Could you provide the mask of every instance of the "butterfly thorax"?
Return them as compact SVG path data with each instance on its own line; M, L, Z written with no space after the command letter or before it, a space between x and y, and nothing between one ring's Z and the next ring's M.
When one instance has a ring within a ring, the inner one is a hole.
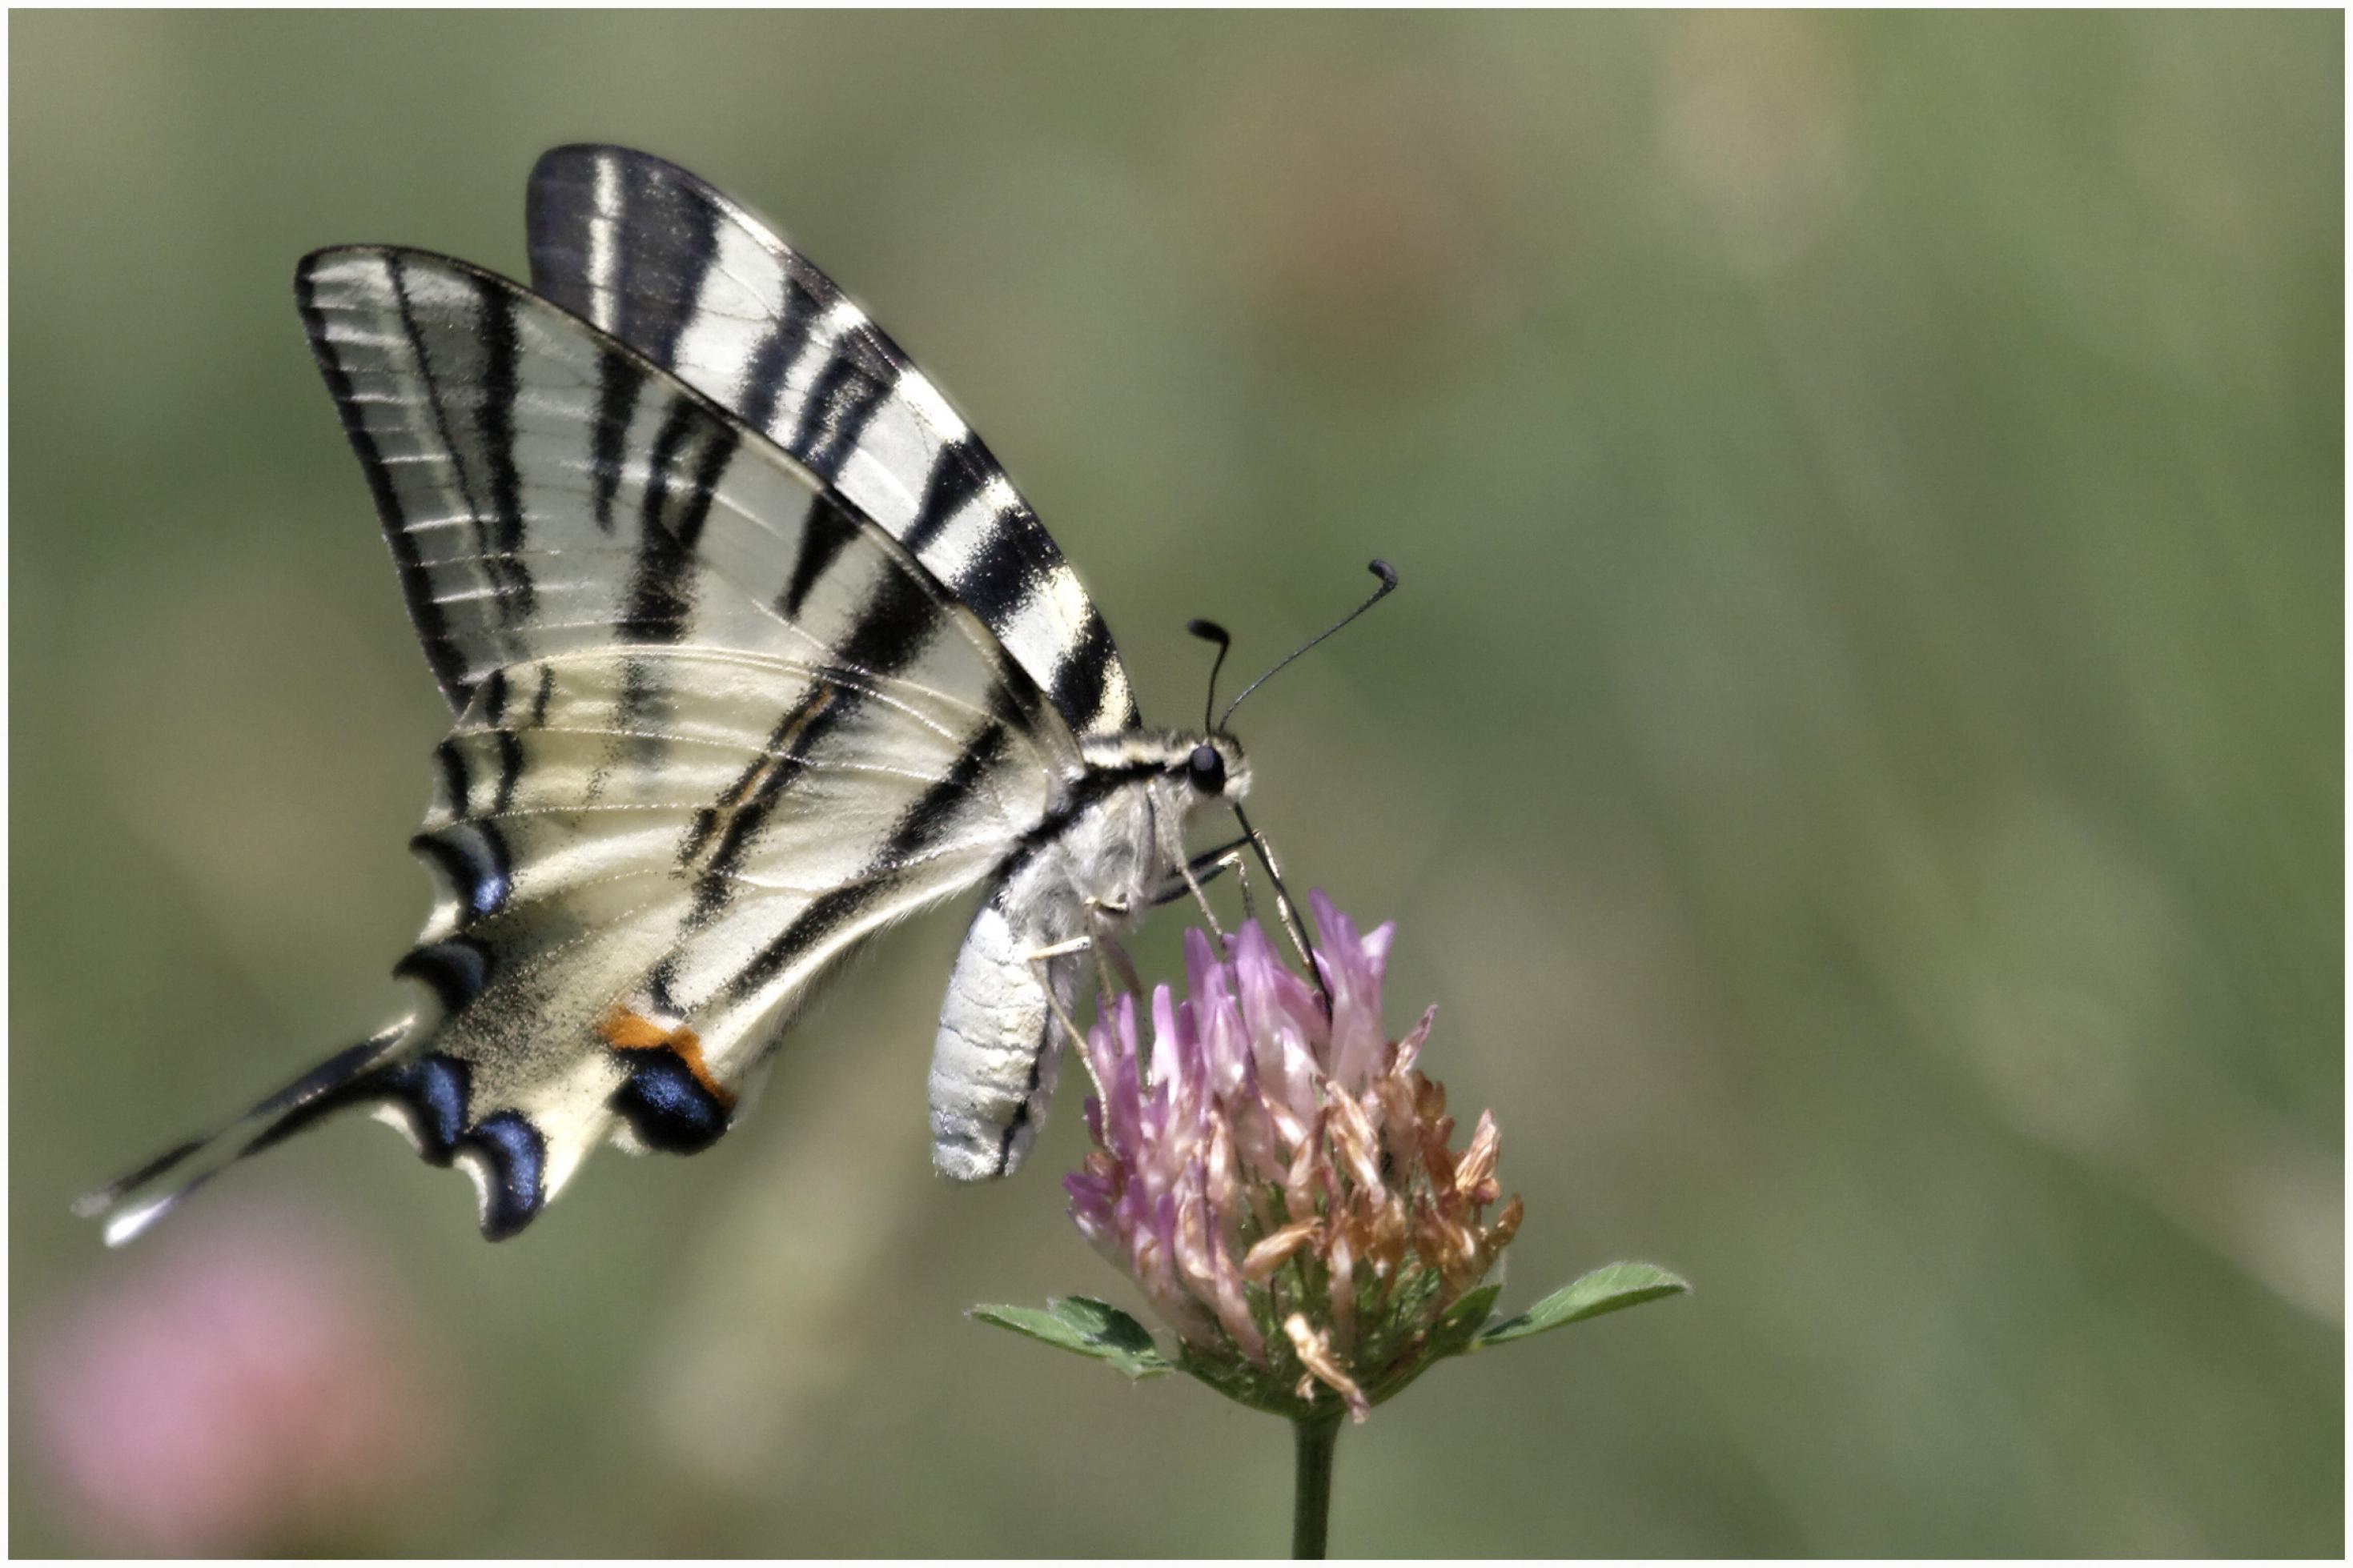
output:
M1208 809L1229 805L1246 794L1250 776L1239 742L1223 733L1139 728L1080 739L1080 749L1086 771L1075 793L1074 808L1056 836L1074 872L1073 880L1103 911L1115 915L1138 910L1167 890L1164 885L1185 858L1184 831L1195 816Z

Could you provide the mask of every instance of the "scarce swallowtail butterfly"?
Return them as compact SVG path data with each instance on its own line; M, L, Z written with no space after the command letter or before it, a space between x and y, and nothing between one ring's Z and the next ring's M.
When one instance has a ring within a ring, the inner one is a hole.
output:
M1190 732L1144 727L1106 624L1026 501L939 392L827 277L748 211L678 166L615 146L567 146L542 157L529 181L530 288L450 258L395 247L336 247L306 257L295 278L301 321L373 495L425 652L457 719L432 758L432 802L412 847L437 880L437 906L396 973L417 983L418 1011L313 1068L211 1135L191 1140L83 1202L120 1243L227 1165L346 1107L368 1107L406 1131L425 1159L473 1175L484 1235L502 1239L528 1225L598 1142L689 1153L712 1145L821 972L881 927L965 889L987 889L950 974L930 1069L931 1133L937 1169L962 1181L1007 1174L1024 1160L1053 1089L1060 1028L1092 963L1085 949L1194 880L1183 832L1207 808L1239 810L1249 771L1223 721Z

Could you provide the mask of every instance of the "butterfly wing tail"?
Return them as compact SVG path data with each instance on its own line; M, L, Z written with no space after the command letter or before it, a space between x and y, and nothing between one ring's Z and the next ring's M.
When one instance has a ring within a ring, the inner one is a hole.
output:
M381 1100L392 1091L392 1078L411 1054L413 1020L404 1020L314 1066L223 1126L181 1142L125 1176L79 1199L73 1206L77 1215L102 1221L107 1245L118 1247L134 1238L227 1166L272 1146L336 1110Z

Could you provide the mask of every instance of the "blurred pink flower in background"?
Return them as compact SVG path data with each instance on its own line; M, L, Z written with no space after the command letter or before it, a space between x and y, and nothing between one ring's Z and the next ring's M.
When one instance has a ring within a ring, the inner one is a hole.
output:
M54 1507L94 1542L125 1552L185 1554L374 1550L450 1430L415 1325L375 1271L305 1217L249 1210L195 1223L111 1260L103 1282L37 1336L28 1375L42 1456L66 1491Z

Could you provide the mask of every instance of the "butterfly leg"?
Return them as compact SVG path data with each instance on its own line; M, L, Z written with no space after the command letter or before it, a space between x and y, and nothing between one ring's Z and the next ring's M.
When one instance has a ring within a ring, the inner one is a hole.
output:
M1113 971L1133 994L1144 995L1145 988L1130 957L1117 939L1117 934L1131 917L1127 906L1090 900L1089 914L1094 928L1093 947L1099 968L1099 984L1103 997L1113 994Z
M1229 849L1218 863L1220 868L1229 865L1234 871L1246 921L1257 919L1252 887L1247 868L1247 861L1241 851L1242 847L1239 845Z
M1245 841L1255 848L1263 860L1273 886L1273 896L1280 921L1293 943L1308 973L1322 989L1322 972L1315 960L1294 907L1285 892L1279 868L1275 862L1271 848L1262 835L1253 833ZM1327 1008L1330 1001L1326 993Z
M1112 974L1105 967L1102 944L1108 939L1100 933L1073 939L1030 951L1023 960L1041 975L1045 973L1041 966L1053 959L1085 952L1091 952L1097 960L1099 984L1107 994L1111 990ZM1078 1033L1066 1017L1062 1020L1075 1037Z
M1053 958L1075 954L1094 946L1094 938L1082 937L1033 951L1026 956L1054 1017L1072 1042L1082 1046L1085 1037L1057 994L1051 981L1049 964Z
M1229 868L1234 872L1245 921L1257 919L1252 887L1242 851L1243 844L1235 844L1216 854L1199 879L1206 883Z
M1235 870L1240 879L1245 918L1254 918L1250 887L1241 852L1248 845L1248 839L1239 839L1192 858L1189 864L1195 879L1191 881L1173 871L1147 901L1155 909L1194 896L1197 884L1203 889L1229 868Z
M1025 961L1034 965L1053 958L1071 955L1088 950L1093 943L1093 937L1082 937L1033 950L1025 955Z
M1189 860L1180 859L1176 866L1188 891L1201 911L1205 921L1216 940L1219 952L1226 951L1228 935L1206 897L1201 882Z
M1091 952L1098 963L1098 984L1105 996L1114 994L1114 976L1132 992L1141 995L1145 988L1131 959L1115 935L1129 913L1126 905L1091 900L1088 911L1095 928L1092 934L1029 951L1025 959L1035 968L1054 958ZM1075 1039L1083 1037L1065 1016L1062 1021Z
M1196 876L1193 862L1185 853L1181 837L1181 826L1158 811L1155 804L1153 810L1152 829L1159 842L1160 852L1164 862L1173 865L1197 905L1220 952L1226 949L1229 936L1203 892L1199 878Z

